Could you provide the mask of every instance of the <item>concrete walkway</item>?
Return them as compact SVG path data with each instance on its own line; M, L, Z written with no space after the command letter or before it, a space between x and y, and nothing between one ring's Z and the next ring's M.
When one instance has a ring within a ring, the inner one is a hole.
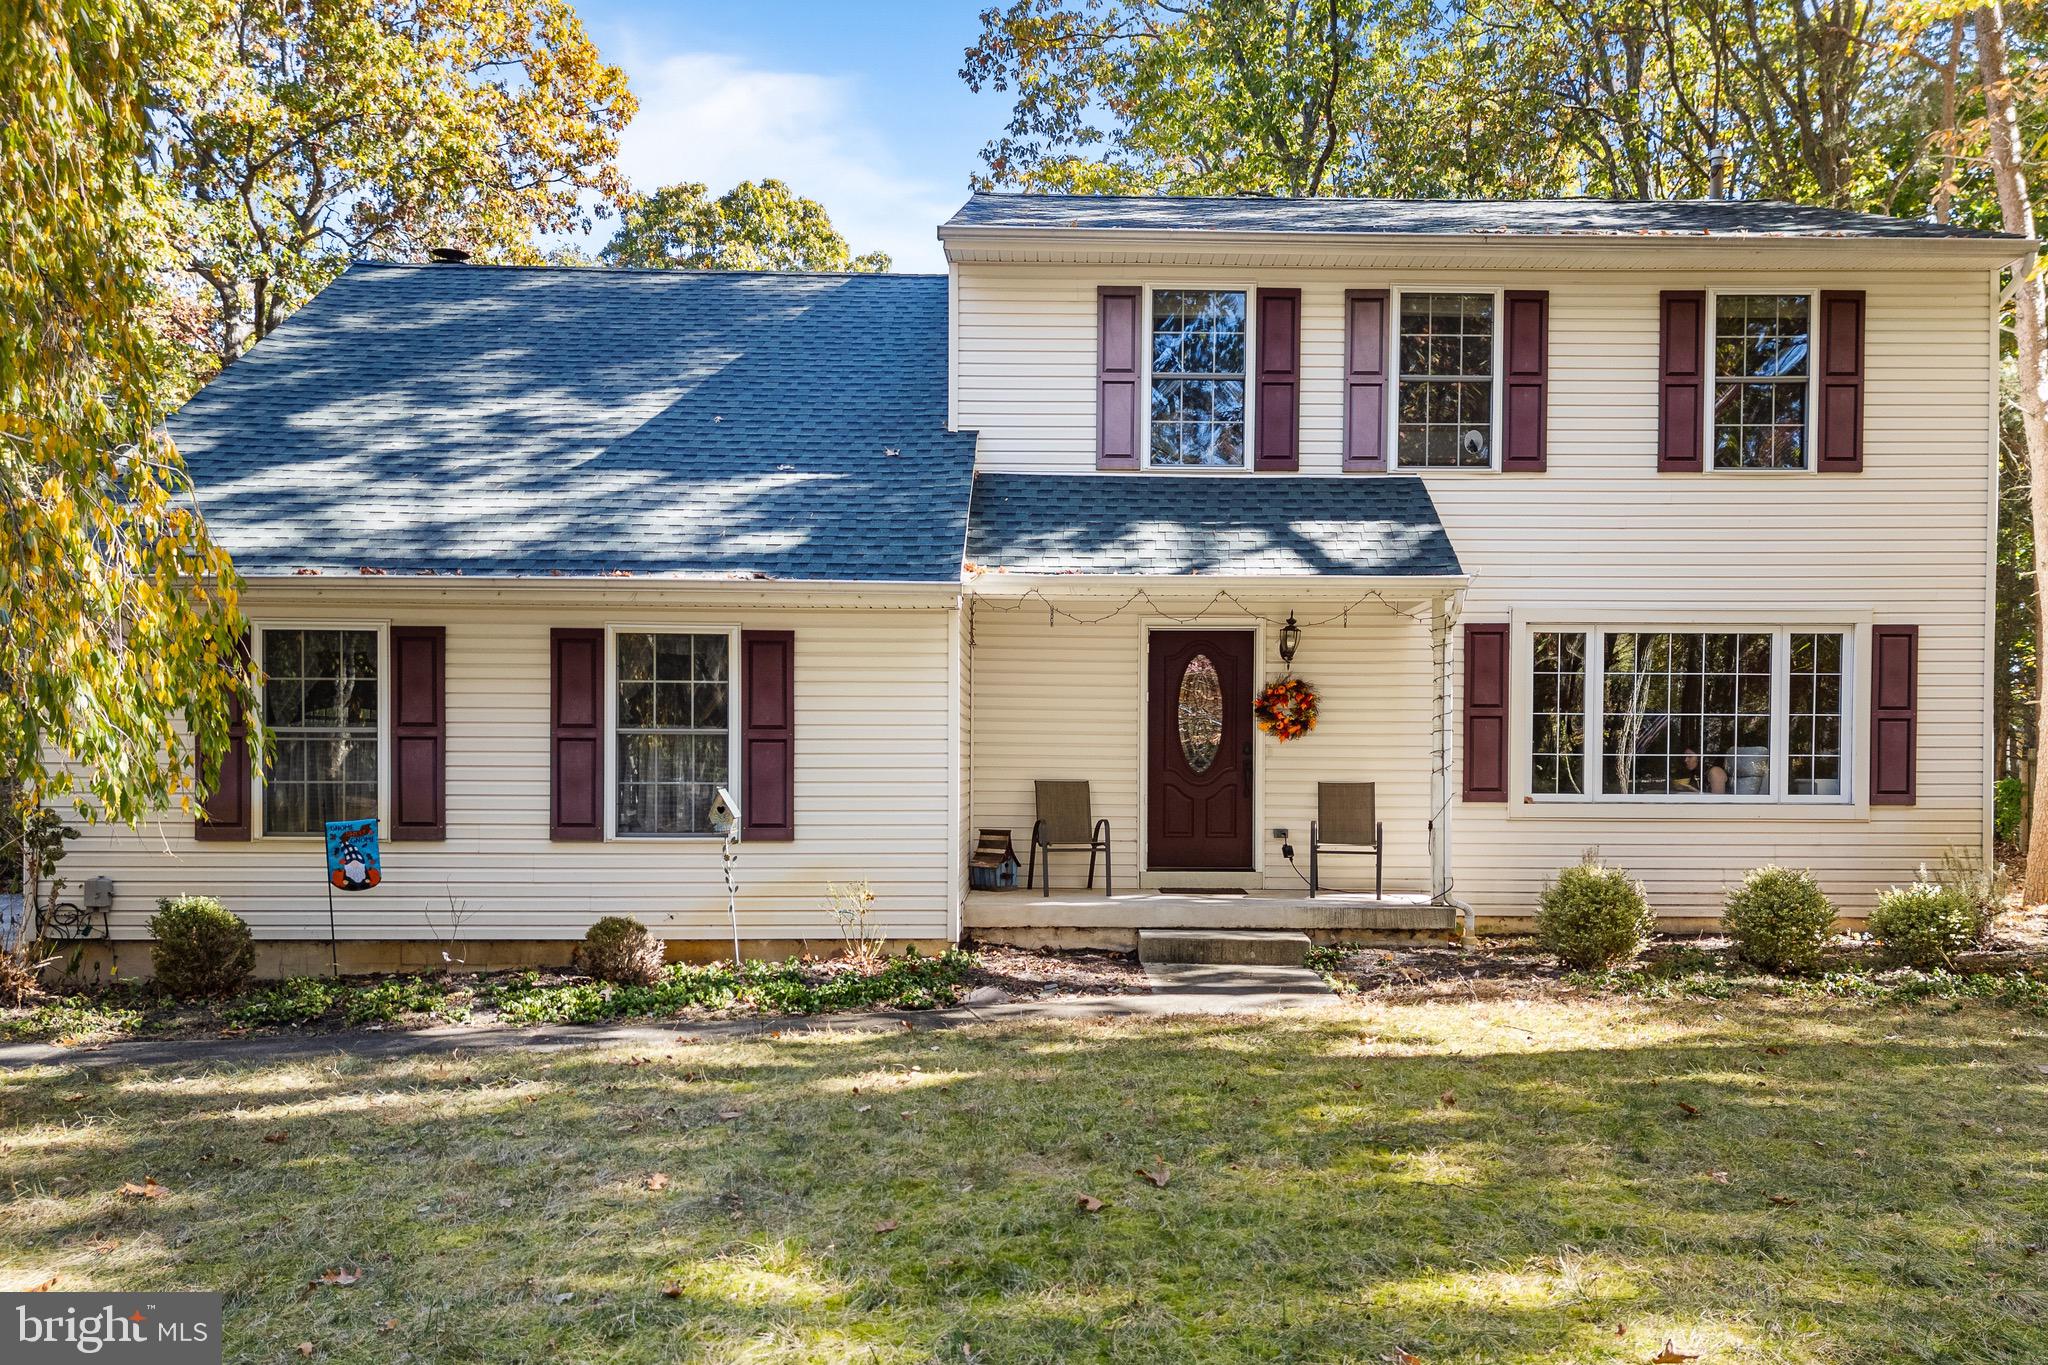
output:
M977 1004L927 1011L883 1011L821 1016L767 1016L722 1020L587 1026L481 1027L450 1025L422 1029L120 1041L71 1047L42 1043L0 1045L0 1070L45 1065L89 1067L173 1065L227 1061L251 1063L338 1054L374 1058L451 1053L551 1052L600 1045L668 1046L678 1041L715 1042L774 1034L821 1032L885 1033L1020 1022L1257 1014L1333 1005L1339 999L1318 974L1305 968L1147 964L1151 994L1087 996Z

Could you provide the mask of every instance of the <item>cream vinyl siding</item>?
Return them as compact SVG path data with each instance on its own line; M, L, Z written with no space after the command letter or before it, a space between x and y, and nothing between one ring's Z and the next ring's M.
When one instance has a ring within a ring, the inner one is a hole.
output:
M1466 268L1440 250L1426 266L1375 269L958 263L957 423L978 432L981 469L1069 473L1093 470L1095 287L1107 283L1229 283L1302 288L1301 470L1318 475L1341 472L1342 296L1350 287L1541 288L1550 291L1548 472L1528 475L1443 470L1422 473L1469 575L1463 620L1513 621L1518 647L1529 626L1597 613L1609 624L1896 622L1921 626L1918 801L1912 808L1763 809L1737 819L1525 805L1521 756L1508 805L1455 803L1452 867L1457 894L1488 916L1525 916L1546 877L1593 845L1646 879L1659 910L1676 918L1716 914L1725 885L1771 860L1814 868L1847 917L1862 918L1876 888L1905 879L1952 847L1981 853L1987 834L1987 750L1995 316L1989 274L1967 269L1775 270L1768 251L1749 249L1708 270L1678 254L1670 271L1647 268L1641 251L1616 270ZM1763 473L1657 474L1658 293L1661 289L1866 290L1865 470L1859 474ZM1111 679L1120 661L1106 634L1059 629L1059 655L999 643L978 675L976 735L986 746L976 779L1027 759L985 713L1006 672ZM1132 799L1138 775L1121 720L1087 715L1040 727L1043 744L1071 743L1121 803ZM1301 762L1338 736L1385 726L1331 694L1318 733L1300 742ZM1424 697L1426 666L1419 645L1397 686ZM1019 823L1014 798L981 792L977 805ZM1300 672L1321 684L1337 675L1306 645ZM1869 718L1861 698L1848 726L1864 762ZM1518 735L1525 730L1529 679L1511 679ZM1415 739L1417 791L1426 780L1425 733ZM1373 676L1386 685L1392 662L1376 655ZM1129 712L1129 700L1112 692L1106 712ZM1261 825L1306 823L1268 811Z
M786 609L753 602L695 606L677 589L566 593L541 604L531 591L426 590L371 584L341 584L323 589L253 587L244 598L251 619L383 621L446 626L447 841L384 844L384 883L374 891L334 898L340 934L350 939L427 939L431 911L445 935L449 898L468 908L462 934L471 940L575 938L601 914L631 914L665 937L719 939L729 934L717 839L631 839L584 843L550 841L549 634L551 627L754 628L795 631L796 841L743 844L739 864L743 936L838 941L822 904L826 882L872 879L879 927L890 939L947 939L955 901L951 873L957 836L948 662L958 615L950 609L860 605ZM74 844L65 868L73 897L86 876L114 878L113 935L140 939L158 896L188 892L217 895L264 939L325 938L324 852L316 839L197 843L184 817L168 817L140 831L89 829Z
M1118 891L1138 887L1146 628L1175 628L1142 606L1099 624L1082 625L1060 617L1049 625L1043 604L975 601L970 604L974 643L972 726L974 826L1010 829L1021 859L1027 857L1037 779L1087 779L1096 817L1110 819ZM1305 891L1308 837L1319 781L1374 781L1387 840L1387 890L1423 892L1428 884L1427 814L1432 703L1428 627L1372 602L1351 611L1349 622L1305 627L1294 670L1318 690L1324 723L1311 735L1283 744L1255 730L1254 752L1260 884L1275 891ZM1326 880L1334 887L1371 890L1371 859L1333 857ZM1305 621L1319 619L1341 603L1249 601L1257 616L1280 620L1291 605ZM1086 881L1088 854L1055 853L1055 887L1080 887ZM1257 685L1283 677L1275 626L1264 630ZM1227 605L1194 629L1253 629ZM1283 860L1275 827L1288 828L1301 875ZM1081 602L1073 610L1084 617L1100 614L1107 604ZM1207 594L1172 605L1191 614L1209 600ZM1179 885L1201 884L1203 873L1181 873Z

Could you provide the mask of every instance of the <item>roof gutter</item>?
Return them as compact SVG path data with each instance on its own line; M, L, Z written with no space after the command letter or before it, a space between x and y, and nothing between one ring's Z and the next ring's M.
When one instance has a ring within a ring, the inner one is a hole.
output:
M1470 575L1259 575L1237 576L1221 574L1037 574L1010 572L984 572L966 581L965 590L969 596L1016 597L1036 592L1048 595L1103 596L1143 591L1156 594L1199 595L1220 591L1327 596L1397 589L1429 597L1444 596L1466 589L1471 583Z
M266 589L373 586L379 590L456 590L478 588L516 592L587 592L664 590L718 598L755 594L806 594L823 596L951 599L959 595L960 583L951 580L901 581L699 578L664 576L556 576L389 573L371 574L338 571L331 573L275 575L244 574L244 587Z

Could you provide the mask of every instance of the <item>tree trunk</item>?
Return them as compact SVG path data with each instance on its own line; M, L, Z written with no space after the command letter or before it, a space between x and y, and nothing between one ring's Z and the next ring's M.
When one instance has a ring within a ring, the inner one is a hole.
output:
M2017 394L2026 445L2031 519L2037 561L2048 545L2048 295L2036 262L2028 261L2015 282L2015 345L2018 375ZM2005 230L2032 238L2036 223L2023 161L2023 146L2007 60L2002 5L1995 2L1976 9L1975 25L1986 104L1988 151ZM2030 905L2048 901L2048 784L2037 754L2023 899ZM2047 730L2048 700L2048 650L2037 651L2037 730ZM2038 621L2048 622L2047 578L2037 565L2034 580Z

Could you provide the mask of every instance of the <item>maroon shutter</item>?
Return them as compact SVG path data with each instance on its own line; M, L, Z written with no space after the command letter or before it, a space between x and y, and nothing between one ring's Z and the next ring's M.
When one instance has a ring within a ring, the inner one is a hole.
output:
M1710 364L1706 334L1706 297L1704 291L1663 291L1660 296L1660 388L1658 434L1658 468L1660 472L1701 472L1704 468L1705 420L1709 402Z
M1347 471L1384 471L1388 466L1386 447L1387 405L1389 383L1388 346L1389 290L1348 290L1345 295L1346 323L1344 438L1343 469Z
M603 838L603 791L604 633L601 629L557 628L551 631L551 838L560 841L597 841Z
M1824 291L1819 298L1818 347L1819 384L1817 469L1822 472L1860 473L1863 466L1863 420L1865 295L1863 291Z
M228 744L221 757L217 778L211 790L204 795L193 832L196 841L249 841L252 837L252 778L245 712L240 700L231 698L228 704ZM205 757L195 744L194 784L203 784ZM238 647L245 666L250 658L249 636L243 635Z
M1543 472L1547 461L1547 369L1548 293L1540 290L1508 291L1504 294L1504 373L1505 387L1502 469L1508 472Z
M1257 368L1255 469L1265 471L1294 471L1298 469L1300 337L1301 290L1292 288L1257 290Z
M743 816L744 841L789 841L794 839L794 632L758 630L741 632L742 735L742 789L739 795Z
M1101 286L1098 290L1098 420L1097 468L1124 469L1138 467L1139 391L1141 386L1140 325L1141 290L1132 286Z
M391 631L393 791L391 840L438 841L446 838L445 801L445 628L437 626L393 626Z
M1504 623L1471 623L1464 626L1463 749L1463 797L1470 802L1503 802L1507 801L1508 669L1509 627Z
M1871 805L1914 805L1916 800L1917 681L1918 626L1879 625L1872 628L1872 681L1871 762L1869 801Z

